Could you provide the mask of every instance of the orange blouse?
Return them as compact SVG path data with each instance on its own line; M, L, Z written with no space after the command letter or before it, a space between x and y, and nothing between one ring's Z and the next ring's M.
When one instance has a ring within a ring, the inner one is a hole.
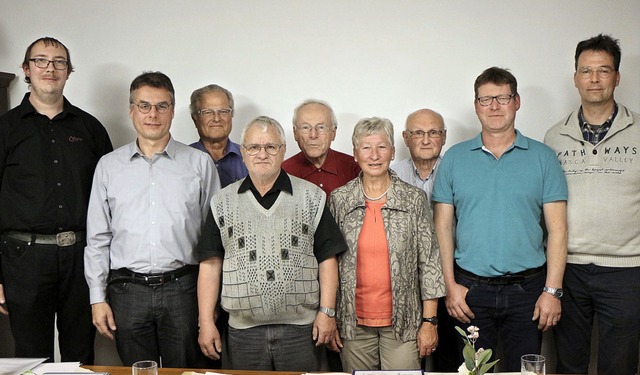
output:
M358 324L373 327L383 327L392 325L392 296L389 251L381 210L385 202L376 202L366 201L364 221L358 238L356 276L357 280L356 287L356 314L358 318Z

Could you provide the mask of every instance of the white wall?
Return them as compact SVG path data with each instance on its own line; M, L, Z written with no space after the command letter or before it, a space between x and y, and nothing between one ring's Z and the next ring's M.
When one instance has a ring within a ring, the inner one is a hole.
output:
M383 116L395 123L399 158L408 155L399 137L407 114L424 106L441 112L449 129L447 147L475 135L480 127L473 111L473 80L486 68L494 65L510 68L519 81L522 104L515 125L527 135L540 140L548 128L580 103L572 81L573 55L577 42L603 32L620 39L623 52L621 82L615 97L635 111L640 111L640 0L495 1L341 0L204 1L135 0L79 1L0 0L0 70L18 74L10 89L10 106L17 106L27 88L19 68L26 46L40 36L50 35L60 39L69 47L76 70L70 77L65 93L71 102L97 116L107 128L116 147L133 140L134 132L127 114L128 87L133 77L145 70L160 70L171 77L176 88L177 105L172 134L180 141L191 142L198 138L188 114L188 98L193 89L215 82L233 91L236 99L235 127L231 138L238 140L241 127L257 115L269 115L280 121L289 133L288 157L298 151L290 132L292 109L309 96L327 100L334 107L340 124L334 148L347 152L351 151L350 135L354 124L362 117Z

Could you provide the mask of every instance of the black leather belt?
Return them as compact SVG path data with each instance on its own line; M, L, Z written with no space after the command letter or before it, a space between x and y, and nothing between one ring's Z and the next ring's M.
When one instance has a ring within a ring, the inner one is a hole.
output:
M119 269L110 271L109 276L108 284L124 283L129 282L149 286L160 286L174 281L181 277L197 271L199 267L196 265L188 265L176 270L158 274L145 274L134 272L126 268Z
M25 232L11 231L3 233L8 237L13 239L30 243L31 242L38 244L56 245L62 247L71 246L77 242L84 241L86 236L84 232L80 232L68 231L55 234L38 234Z
M492 285L511 285L523 283L526 279L544 272L545 269L545 265L535 268L522 271L517 273L494 277L487 277L479 276L463 269L456 264L454 265L454 271L465 277L476 281L481 284Z

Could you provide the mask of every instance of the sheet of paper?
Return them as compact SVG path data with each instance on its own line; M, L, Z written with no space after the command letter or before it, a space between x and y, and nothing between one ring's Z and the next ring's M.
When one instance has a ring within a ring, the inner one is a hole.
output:
M0 358L0 375L11 375L20 374L25 371L30 370L43 362L48 358Z
M89 370L80 368L80 362L60 362L58 363L43 363L33 369L32 372L37 375L41 375L47 372L90 372Z

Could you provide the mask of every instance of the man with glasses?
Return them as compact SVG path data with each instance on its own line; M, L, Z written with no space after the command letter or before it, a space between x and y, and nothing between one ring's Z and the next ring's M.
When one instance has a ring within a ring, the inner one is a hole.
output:
M505 352L500 364L506 372L519 371L521 355L541 352L542 332L556 325L561 313L562 279L566 258L566 216L567 184L555 154L548 146L522 135L515 127L516 112L521 106L515 77L505 69L493 67L484 71L475 81L475 111L481 123L481 133L475 138L452 146L443 157L434 185L433 198L435 205L434 221L442 256L443 272L447 289L446 304L449 313L464 330L471 324L480 328L480 334L475 346L495 351L499 340Z
M441 158L440 155L442 148L446 141L446 131L443 118L439 113L429 109L420 109L410 114L407 118L405 124L405 129L402 134L405 144L408 148L410 153L410 157L395 163L391 167L398 175L401 179L410 184L420 188L426 192L430 200L434 181Z
M419 109L408 116L405 123L405 129L402 134L405 145L409 148L410 157L394 163L391 167L402 180L425 191L430 201L434 182L441 159L441 152L446 140L446 131L443 117L438 113L430 109ZM459 349L457 344L458 336L454 328L454 321L447 313L444 297L439 299L437 320L432 330L437 331L438 341L437 350L431 356L433 360L433 371L442 372L455 372L460 364L457 358Z
M234 112L234 100L231 92L217 84L211 84L193 91L190 100L190 110L192 119L198 131L201 140L190 145L209 154L216 165L222 188L245 177L248 172L242 160L240 146L229 139L232 128L232 123Z
M79 361L85 364L93 364L95 329L91 323L88 288L84 276L83 254L85 243L86 215L92 176L99 158L113 149L107 131L96 118L69 103L62 93L73 68L69 52L66 46L54 38L45 37L34 41L27 49L21 66L30 89L19 105L0 118L0 248L1 258L0 287L0 312L8 315L14 340L16 357L41 357L54 361L54 322L57 318L59 348L62 361Z
M640 335L640 227L640 165L637 161L640 142L640 116L614 100L614 92L620 81L620 68L621 51L617 39L601 34L578 43L575 53L574 83L581 98L581 106L550 129L545 136L545 143L555 150L568 182L570 199L568 205L569 236L567 265L564 278L563 317L553 331L558 355L557 373L588 373L594 316L598 317L598 343L597 374L636 374L638 370L638 358Z
M345 184L357 176L360 171L359 167L352 156L330 149L331 143L335 138L337 127L337 120L331 107L325 102L319 100L311 99L305 101L294 110L293 123L294 138L298 144L301 152L286 160L282 166L287 173L313 183L323 189L328 197L331 191Z
M229 314L228 355L232 369L268 371L319 371L321 367L321 345L328 345L337 351L335 309L338 280L337 255L347 248L339 229L325 203L325 193L315 185L287 174L281 168L286 150L284 130L276 120L262 115L250 122L242 131L242 156L249 172L249 176L226 187L213 197L210 211L198 247L198 256L200 260L200 275L198 283L198 300L200 312L200 330L199 343L204 354L213 359L219 359L222 349L220 335L214 322L214 313L221 292L221 305Z
M88 236L85 260L86 279L89 285L93 320L99 332L108 338L114 339L123 365L130 366L138 360L154 360L166 367L201 367L205 364L197 343L198 329L198 314L196 289L198 265L195 249L208 210L211 197L221 186L210 156L172 139L170 130L175 108L174 89L170 79L160 72L147 72L136 77L130 85L129 114L137 134L137 139L102 158L96 168L89 205L87 229Z

